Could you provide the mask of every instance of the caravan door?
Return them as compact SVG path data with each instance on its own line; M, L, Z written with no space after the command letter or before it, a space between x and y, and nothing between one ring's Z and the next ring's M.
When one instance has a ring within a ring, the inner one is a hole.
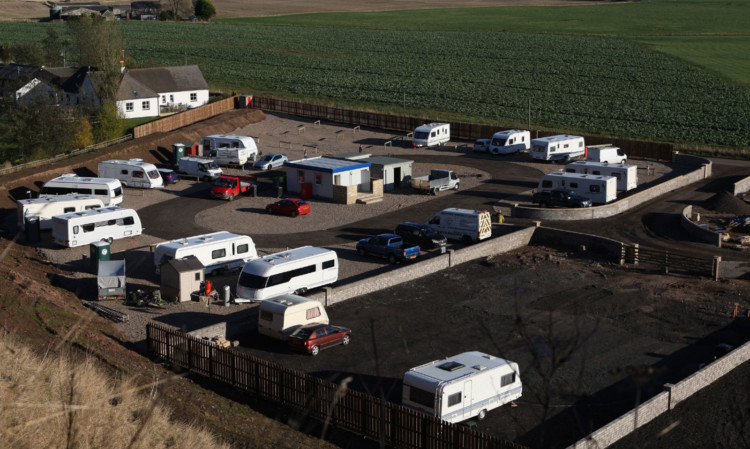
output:
M473 416L471 412L472 406L472 400L473 396L472 391L472 380L468 380L464 382L463 393L463 402L462 407L464 420L469 419Z

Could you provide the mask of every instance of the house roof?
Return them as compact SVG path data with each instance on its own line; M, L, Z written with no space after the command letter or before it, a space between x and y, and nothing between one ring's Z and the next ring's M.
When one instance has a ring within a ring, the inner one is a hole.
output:
M127 100L148 97L155 97L162 93L202 90L208 90L208 85L197 65L168 67L128 69L122 76L120 86L116 98L118 100Z
M336 173L370 167L372 165L368 162L353 161L323 157L316 157L318 158L305 159L287 162L288 167L298 168L331 173Z
M5 90L12 89L18 89L28 84L31 80L36 79L51 87L54 86L66 92L77 93L82 85L87 73L91 69L87 67L39 67L14 64L10 64L0 69L0 83Z
M188 257L177 259L171 259L166 262L165 263L171 266L175 271L179 273L200 270L204 270L205 266L193 255L186 256Z

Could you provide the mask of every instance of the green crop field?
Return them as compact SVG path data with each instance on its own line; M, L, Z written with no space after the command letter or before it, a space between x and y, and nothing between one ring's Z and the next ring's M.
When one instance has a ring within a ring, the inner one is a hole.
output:
M527 126L530 110L531 128L698 144L737 147L750 147L749 34L750 2L719 3L690 1L646 1L639 3L579 7L460 9L358 14L321 14L259 19L228 20L210 24L190 23L122 22L128 52L141 66L198 64L212 87L252 94L266 94L429 117L494 124L500 127ZM0 23L0 35L18 42L44 38L45 24ZM669 20L659 19L657 14L669 14Z

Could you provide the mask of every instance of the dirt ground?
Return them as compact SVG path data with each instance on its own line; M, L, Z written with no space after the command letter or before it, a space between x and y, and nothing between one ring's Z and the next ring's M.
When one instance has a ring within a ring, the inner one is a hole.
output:
M321 2L312 2L301 0L278 1L274 0L262 0L250 2L241 0L214 0L218 18L275 16L280 15L325 12L360 12L436 8L508 6L522 6L526 5L543 6L552 6L582 4L591 4L591 1L541 0L466 0L458 4L454 1L446 0L384 0L375 2L363 0L328 0ZM15 19L36 19L49 17L49 7L41 0L24 1L20 0L0 0L0 20ZM105 4L122 4L116 0L106 0L98 3Z

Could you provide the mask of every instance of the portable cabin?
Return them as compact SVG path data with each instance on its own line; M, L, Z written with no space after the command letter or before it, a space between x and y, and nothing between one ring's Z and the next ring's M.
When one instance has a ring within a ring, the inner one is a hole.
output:
M370 171L371 163L359 160L355 161L338 159L326 157L313 158L290 161L285 165L287 190L298 194L304 199L315 197L334 200L334 186L356 186L356 192L370 192Z

